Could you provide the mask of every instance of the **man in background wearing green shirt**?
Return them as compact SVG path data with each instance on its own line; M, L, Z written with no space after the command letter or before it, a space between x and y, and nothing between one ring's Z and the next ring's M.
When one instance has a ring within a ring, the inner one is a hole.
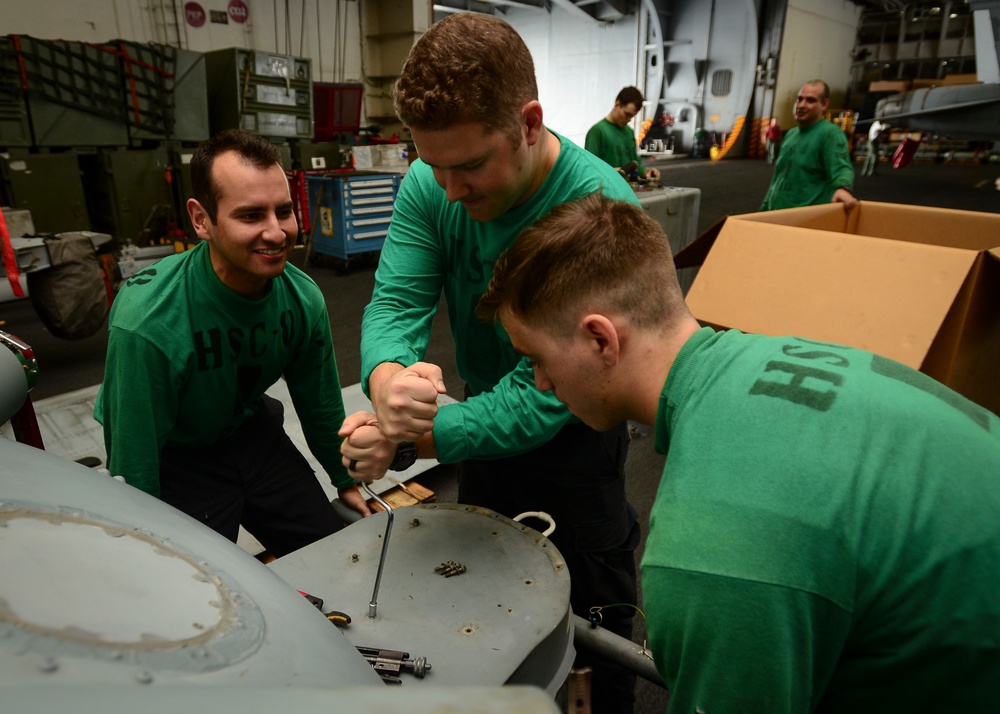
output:
M655 426L655 449L666 457L642 561L643 602L653 659L670 692L669 713L762 712L773 714L825 712L930 714L1000 710L1000 418L912 368L863 350L789 336L775 337L701 327L685 306L667 241L659 224L640 210L593 195L558 207L527 231L500 257L478 312L484 319L501 320L516 350L531 360L538 389L553 393L586 423L599 430L627 418Z
M846 211L850 212L858 202L853 193L854 171L846 138L842 130L823 116L829 105L829 87L824 81L816 79L806 83L800 90L795 102L795 117L798 125L786 133L780 148L772 180L760 210L765 211L836 202L843 203Z
M624 171L627 166L634 162L639 178L659 179L661 173L655 168L646 168L638 155L635 135L628 125L639 112L643 102L643 96L636 86L629 86L621 90L616 99L614 106L607 116L592 127L586 135L585 146L586 150L599 157L617 170Z

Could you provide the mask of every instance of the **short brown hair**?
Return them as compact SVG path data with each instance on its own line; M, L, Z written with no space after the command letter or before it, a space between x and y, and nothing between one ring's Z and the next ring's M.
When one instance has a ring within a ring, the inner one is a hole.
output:
M203 208L211 221L216 223L218 203L221 192L212 177L212 167L216 157L228 151L234 151L244 161L260 169L267 169L276 164L280 166L281 156L277 147L264 137L242 129L226 129L205 141L195 150L190 163L191 175L192 196Z
M641 109L644 99L644 98L640 90L637 87L629 86L622 89L616 98L616 101L622 108L629 104L634 104Z
M411 48L395 87L394 104L398 116L406 127L435 131L466 123L481 123L489 129L506 132L516 146L520 143L520 110L528 102L537 99L538 93L532 58L523 40L509 24L493 16L471 13L463 13L451 16L431 26Z
M667 326L688 312L677 279L668 239L660 225L639 207L595 193L578 200L561 204L529 228L498 259L489 285L477 308L477 315L488 321L496 321L507 309L526 324L548 328L556 334L567 335L579 310L609 310L625 316L637 327Z
M818 85L822 88L820 100L825 100L830 98L830 89L828 84L824 80L818 79L815 79L805 82L806 85Z

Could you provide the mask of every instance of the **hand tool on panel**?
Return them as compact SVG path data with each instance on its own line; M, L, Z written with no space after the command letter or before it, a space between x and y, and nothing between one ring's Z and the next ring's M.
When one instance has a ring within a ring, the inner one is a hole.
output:
M357 649L373 667L386 684L401 684L402 680L397 675L403 672L409 672L422 679L432 668L425 657L418 657L411 660L409 653L396 650L373 648L358 646Z
M388 547L393 520L393 508L370 488L370 482L362 482L362 487L385 511L387 515L387 522L386 529L384 534L380 558L377 570L376 579L373 592L368 611L368 617L375 620L377 612L377 597Z

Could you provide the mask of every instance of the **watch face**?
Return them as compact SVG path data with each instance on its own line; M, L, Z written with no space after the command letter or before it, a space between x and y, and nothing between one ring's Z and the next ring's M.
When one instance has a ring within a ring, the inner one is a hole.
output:
M389 470L398 471L402 471L407 469L415 463L417 456L415 444L411 442L403 442L398 445L396 453Z

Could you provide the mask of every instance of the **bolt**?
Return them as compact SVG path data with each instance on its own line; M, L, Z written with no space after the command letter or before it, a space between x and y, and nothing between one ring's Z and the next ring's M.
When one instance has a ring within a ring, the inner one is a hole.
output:
M418 518L414 518L412 521L411 525L415 527L420 525L420 521Z
M57 671L59 667L58 661L52 657L45 657L39 665L38 668L42 673L51 673Z
M426 658L421 656L416 658L413 663L413 673L418 678L424 678L427 672L433 668Z
M351 563L355 563L359 562L359 555L357 554L352 554L351 557Z

